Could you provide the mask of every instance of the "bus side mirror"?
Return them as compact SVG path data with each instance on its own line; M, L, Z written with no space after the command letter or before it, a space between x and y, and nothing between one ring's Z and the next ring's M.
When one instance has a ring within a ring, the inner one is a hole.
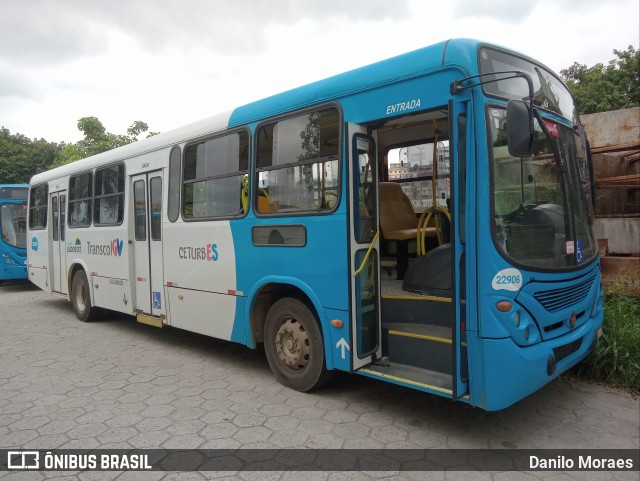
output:
M534 136L532 121L532 112L529 111L530 107L526 102L517 100L509 100L507 107L507 144L510 155L517 157L528 157L532 155L533 140Z

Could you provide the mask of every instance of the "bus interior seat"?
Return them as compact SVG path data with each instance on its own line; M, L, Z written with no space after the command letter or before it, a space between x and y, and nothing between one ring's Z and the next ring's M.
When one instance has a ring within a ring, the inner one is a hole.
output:
M379 211L380 225L384 240L396 243L397 278L402 279L408 266L408 245L410 240L415 240L417 235L417 226L418 220L415 214L414 208L406 194L404 193L400 184L391 182L380 182L379 187L380 207Z
M271 204L269 198L263 195L259 195L257 200L257 204L258 212L263 213L268 213L273 211L271 207Z

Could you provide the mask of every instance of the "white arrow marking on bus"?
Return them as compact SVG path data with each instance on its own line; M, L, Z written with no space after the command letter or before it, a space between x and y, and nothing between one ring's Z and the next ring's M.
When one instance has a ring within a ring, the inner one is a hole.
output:
M348 344L343 337L337 342L336 347L336 349L341 348L341 355L342 359L345 359L346 354L345 349L346 347L346 350L350 351L350 348Z

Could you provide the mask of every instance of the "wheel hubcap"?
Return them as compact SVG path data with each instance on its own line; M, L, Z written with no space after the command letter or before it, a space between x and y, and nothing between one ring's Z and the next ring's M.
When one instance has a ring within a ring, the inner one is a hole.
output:
M310 347L309 338L305 329L296 319L288 318L282 322L276 334L275 343L276 341L276 351L280 361L290 369L296 372L299 372L305 369L309 363L310 357Z
M85 288L84 284L80 283L77 290L76 299L76 304L79 310L82 312L84 311L86 306L85 301Z

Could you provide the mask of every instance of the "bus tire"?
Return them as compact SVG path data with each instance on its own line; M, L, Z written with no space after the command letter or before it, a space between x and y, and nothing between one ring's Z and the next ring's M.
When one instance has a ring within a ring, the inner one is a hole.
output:
M72 304L76 315L81 321L86 322L93 320L96 316L97 312L97 308L91 305L91 300L89 284L86 274L81 268L75 274L72 281L71 298Z
M284 298L275 302L269 310L265 321L264 334L264 343L266 356L271 369L277 380L286 386L301 392L308 392L321 386L329 380L331 374L326 370L322 334L315 316L311 310L302 302L293 298Z

